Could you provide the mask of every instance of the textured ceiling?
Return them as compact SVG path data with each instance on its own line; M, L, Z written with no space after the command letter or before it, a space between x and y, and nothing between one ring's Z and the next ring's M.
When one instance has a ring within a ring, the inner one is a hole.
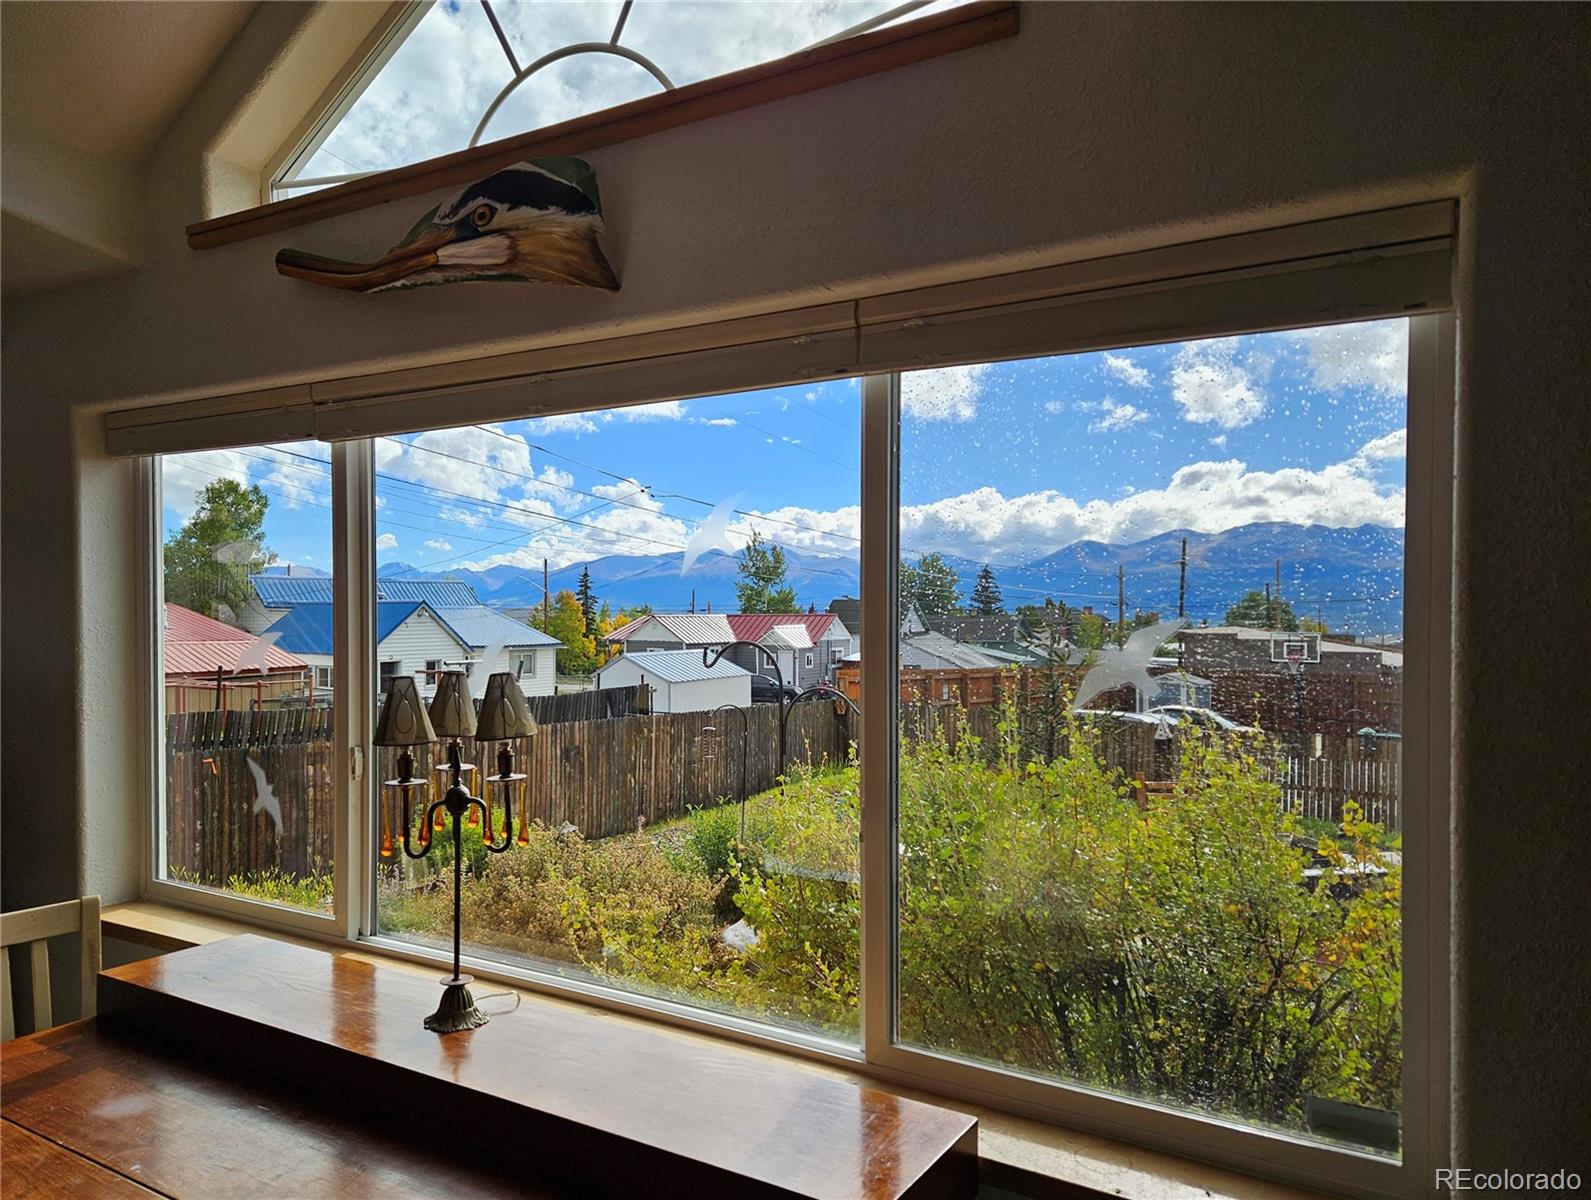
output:
M253 0L205 0L197 2L127 0L60 3L49 0L7 0L0 8L0 96L5 134L22 129L39 138L122 161L140 161L254 10Z
M0 201L1 289L8 297L127 270L137 259L138 167L256 7L242 0L83 2L7 0L0 7Z

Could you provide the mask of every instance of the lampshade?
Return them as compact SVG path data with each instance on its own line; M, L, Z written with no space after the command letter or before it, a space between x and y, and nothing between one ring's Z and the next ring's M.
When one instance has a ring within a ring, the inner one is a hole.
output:
M476 736L481 741L498 741L531 736L537 732L537 723L530 711L527 700L514 675L509 672L498 672L489 677L480 712Z
M437 738L413 677L403 676L390 679L372 743L379 746L411 746L429 744Z
M476 709L469 691L467 675L462 671L448 671L441 674L429 710L430 721L439 735L444 738L468 738L475 736L477 725Z

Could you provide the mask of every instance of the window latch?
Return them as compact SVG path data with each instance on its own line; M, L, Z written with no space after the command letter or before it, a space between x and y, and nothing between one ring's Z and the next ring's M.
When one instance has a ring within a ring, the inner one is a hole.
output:
M364 772L363 753L362 747L354 745L351 749L351 778L356 781L362 780Z

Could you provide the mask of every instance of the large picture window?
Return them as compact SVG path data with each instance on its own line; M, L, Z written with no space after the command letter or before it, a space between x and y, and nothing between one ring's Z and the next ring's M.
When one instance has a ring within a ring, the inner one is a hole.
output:
M1408 323L1398 320L920 372L902 381L900 474L899 1037L903 1043L1020 1072L1396 1154L1402 1075L1403 673Z
M374 442L376 637L384 684L408 674L428 700L448 673L462 671L475 701L496 672L513 674L541 724L537 735L512 744L523 783L483 783L499 747L466 739L462 755L495 814L489 829L476 813L465 833L464 927L467 951L483 958L780 1024L851 1042L857 1038L858 950L854 722L833 670L816 668L813 646L846 646L850 633L832 607L858 596L859 387L847 382L394 436ZM419 946L451 946L451 842L439 837L422 860L404 855L402 798L389 790L376 796L375 921L381 935ZM440 795L442 746L423 763ZM392 777L396 751L380 751L378 779ZM484 848L513 836L503 854Z
M615 349L615 363L439 392L466 425L420 429L430 397L285 409L281 421L343 439L187 451L279 419L231 401L176 422L121 417L112 432L128 454L168 437L186 450L153 459L152 736L158 762L148 880L151 893L439 963L451 956L452 848L392 787L399 751L373 738L385 696L521 690L538 728L510 743L517 779L493 784L500 745L458 733L465 782L490 811L463 829L462 938L466 970L786 1046L896 1080L1364 1196L1417 1193L1442 1148L1445 823L1450 486L1452 317L1427 313L1309 327L1319 312L1399 314L1446 302L1424 212L1407 216L1422 253L1306 266L1308 288L1265 267L1225 280L1215 266L1277 253L1271 242L1189 250L1096 272L1100 295L1040 298L1032 277L966 292L868 301L800 336L786 313L769 339L666 354ZM446 737L415 753L428 800L445 789ZM1149 266L1175 282L1146 290Z
M158 767L162 794L156 842L157 878L263 902L328 914L333 904L333 836L337 812L332 756L331 487L328 449L313 442L164 456L160 463L161 527L159 628L160 663Z

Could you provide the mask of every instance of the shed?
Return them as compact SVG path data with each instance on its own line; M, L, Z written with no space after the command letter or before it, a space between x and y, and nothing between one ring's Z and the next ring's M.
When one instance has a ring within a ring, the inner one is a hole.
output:
M652 707L654 712L687 712L710 711L724 704L747 707L751 704L750 673L725 659L705 667L702 650L654 650L622 654L597 671L598 688L618 688L646 684L652 688Z

